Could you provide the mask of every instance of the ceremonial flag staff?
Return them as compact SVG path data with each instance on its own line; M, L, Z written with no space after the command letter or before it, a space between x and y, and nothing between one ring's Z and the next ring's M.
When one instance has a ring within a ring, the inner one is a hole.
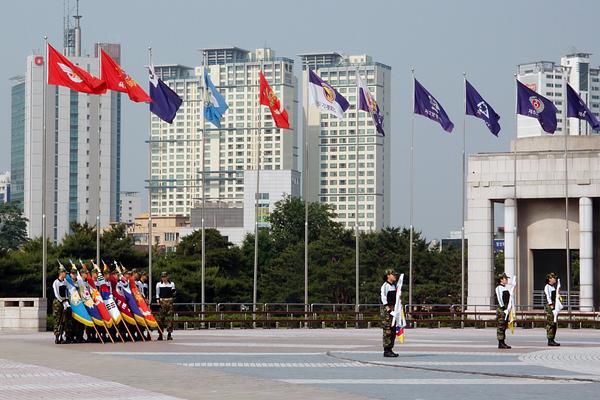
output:
M46 54L45 59L46 66L43 71L42 94L43 98L42 107L42 184L42 270L42 298L46 299L47 262L47 221L46 214L47 192L47 143L46 108L46 98L48 67L48 37L44 36Z
M152 281L152 242L153 238L152 205L152 128L152 113L149 113L149 138L148 145L149 143L148 164L148 229L148 275L149 279L148 292L148 298L150 305L152 302L152 288L153 290ZM152 68L152 48L148 46L149 60L149 68Z
M409 178L410 182L409 218L409 275L409 309L412 309L412 305L413 263L413 212L414 182L414 128L415 114L414 109L411 118L411 133L410 156ZM414 67L411 70L413 86L412 95L412 101L414 106L415 86L415 80Z

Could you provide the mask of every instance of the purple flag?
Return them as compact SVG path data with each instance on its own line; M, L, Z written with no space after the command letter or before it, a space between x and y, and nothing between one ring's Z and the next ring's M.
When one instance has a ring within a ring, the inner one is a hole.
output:
M358 109L365 111L370 113L373 119L377 132L384 136L385 134L383 126L383 122L384 118L376 101L368 89L368 88L357 72L357 85L359 93L358 99L359 101L358 105Z
M414 113L422 115L439 123L445 131L452 132L454 125L450 120L447 114L443 108L431 94L414 78Z
M169 87L160 79L156 76L153 65L150 65L149 70L149 78L150 82L149 89L149 94L152 100L150 104L150 111L166 122L171 124L175 118L176 114L182 103L182 99Z
M558 111L556 107L551 101L532 90L522 83L517 80L517 114L538 119L541 126L544 131L553 134L557 127L557 119L556 115Z
M474 116L483 120L492 134L498 136L500 129L499 121L500 117L494 110L480 95L470 83L465 79L466 101L466 114Z
M576 91L567 83L567 117L572 117L580 119L585 120L591 125L594 130L600 130L600 121L596 117L589 109L585 103L580 97Z

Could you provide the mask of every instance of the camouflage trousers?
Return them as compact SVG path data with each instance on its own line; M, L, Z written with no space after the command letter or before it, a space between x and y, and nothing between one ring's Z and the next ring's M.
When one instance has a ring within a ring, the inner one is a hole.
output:
M504 341L506 338L506 334L505 334L507 327L506 315L504 310L500 307L497 307L496 313L497 331L497 340L500 341Z
M384 308L383 308L380 315L383 331L383 346L384 350L391 350L394 346L396 335L395 330L395 326L392 326L392 322L393 316Z
M65 335L67 339L73 339L74 324L75 322L72 317L70 308L65 309L62 303L56 299L54 299L53 304L53 315L55 320L54 331L54 335L57 337Z
M557 323L554 322L554 316L552 307L546 304L545 309L547 318L546 321L546 325L547 339L550 340L554 340L556 335L557 327Z
M159 323L162 329L170 333L173 331L173 316L174 312L173 307L173 299L161 299L160 302Z

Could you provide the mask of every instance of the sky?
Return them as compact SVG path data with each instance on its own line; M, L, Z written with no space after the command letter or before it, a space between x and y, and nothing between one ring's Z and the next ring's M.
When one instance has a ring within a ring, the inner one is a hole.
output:
M434 121L414 115L415 143L415 192L414 224L429 240L448 236L450 231L460 229L462 131L466 120L467 154L508 150L510 141L515 135L515 92L514 75L517 64L543 60L559 62L561 56L574 51L592 53L592 66L600 66L600 44L597 27L600 5L598 1L511 0L495 1L440 1L268 0L170 1L138 0L80 0L83 53L92 54L94 42L113 42L122 44L122 67L144 86L147 81L148 46L153 47L154 64L177 63L191 66L200 65L200 47L236 46L249 50L265 46L271 47L278 55L295 59L298 77L300 64L297 55L304 52L335 51L350 54L367 54L392 68L391 120L387 125L387 142L391 147L391 206L391 226L409 225L409 163L412 114L411 68L415 69L416 77L440 102L456 125L453 133L446 133ZM44 34L58 48L62 48L63 0L21 0L5 2L0 17L0 55L0 171L10 170L10 78L25 72L27 54L42 51ZM129 102L124 98L122 113L122 191L143 191L148 169L136 167L147 164L147 151L136 151L148 137L148 106ZM500 116L502 129L498 138L491 135L481 120L463 117L463 73ZM70 0L73 9L76 1Z

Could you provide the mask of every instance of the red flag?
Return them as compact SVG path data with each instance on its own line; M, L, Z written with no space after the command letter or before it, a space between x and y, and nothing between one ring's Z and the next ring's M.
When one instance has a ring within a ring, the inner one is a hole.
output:
M75 91L93 94L101 94L106 92L106 83L74 64L67 58L54 49L49 43L48 45L48 80L48 84L52 85L65 86Z
M101 48L101 78L106 81L107 88L115 91L127 93L130 99L135 102L151 102L152 100L144 90L105 52Z
M265 105L269 107L273 118L278 128L290 129L288 114L271 88L265 78L262 71L260 71L260 90L259 101L261 105Z

